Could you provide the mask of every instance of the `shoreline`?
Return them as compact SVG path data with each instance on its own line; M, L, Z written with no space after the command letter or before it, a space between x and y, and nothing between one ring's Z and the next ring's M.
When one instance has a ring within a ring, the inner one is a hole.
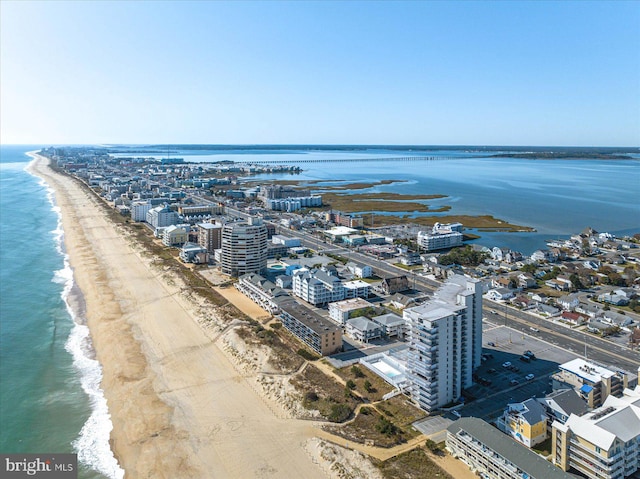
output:
M55 192L56 203L61 210L66 249L76 283L85 298L87 322L97 358L103 369L102 387L113 425L110 440L112 451L128 477L180 478L282 476L326 477L302 445L314 435L309 422L275 416L266 401L237 370L223 350L199 323L198 307L181 296L179 287L169 285L135 250L135 246L122 235L97 204L98 199L76 184L75 180L50 170L47 158L34 155L35 160L30 166L31 172L45 181ZM214 329L221 330L223 325L219 324Z

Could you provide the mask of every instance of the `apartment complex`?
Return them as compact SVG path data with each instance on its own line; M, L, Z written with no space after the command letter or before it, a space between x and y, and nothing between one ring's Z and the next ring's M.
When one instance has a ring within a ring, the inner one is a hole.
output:
M151 202L147 201L133 201L130 208L132 220L138 222L142 222L146 221L147 214L152 207Z
M481 364L482 338L482 286L480 281L459 275L454 275L434 293L434 297L424 304L404 310L403 315L408 324L410 345L409 349L407 370L411 395L421 408L431 411L458 399L464 389L473 386L472 371Z
M573 477L534 452L502 433L480 418L466 417L453 422L447 429L446 447L453 456L466 464L481 477L495 479L572 479Z
M292 299L279 302L280 313L279 317L284 327L286 328L300 340L314 351L323 356L335 353L340 351L342 347L342 328L334 323L322 317L312 310L298 303Z
M639 470L640 442L640 387L634 390L626 389L621 399L610 395L601 407L581 416L571 415L564 425L557 421L553 423L552 452L554 463L566 471L571 470L577 471L590 479L622 479L630 476Z
M201 223L197 225L198 227L198 244L206 248L209 253L213 254L215 250L221 248L222 240L222 224L212 223Z
M250 217L247 222L237 222L225 224L222 229L221 250L221 269L223 273L236 277L249 273L259 273L266 269L267 261L267 230L261 219Z
M585 360L578 358L563 364L559 366L559 372L552 377L554 390L567 386L575 388L579 395L586 400L589 407L594 408L601 406L610 395L617 396L621 396L625 387L632 387L636 385L636 379L624 371L612 371L604 367Z

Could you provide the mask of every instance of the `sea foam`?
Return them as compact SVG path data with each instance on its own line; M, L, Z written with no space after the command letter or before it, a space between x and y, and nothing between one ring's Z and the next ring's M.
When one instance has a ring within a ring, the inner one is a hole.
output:
M64 348L72 355L74 367L78 370L82 388L87 395L91 406L91 414L83 426L78 436L72 444L78 455L78 459L80 463L112 479L123 479L124 471L119 465L110 447L109 441L110 433L113 428L105 397L100 386L102 378L102 369L100 364L94 357L94 352L88 327L84 323L85 319L82 312L74 309L74 302L70 301L71 295L80 292L75 286L72 269L70 265L68 256L64 249L64 235L60 209L55 203L54 190L42 179L40 184L47 189L47 196L52 206L52 210L58 215L57 228L51 232L54 238L57 250L63 257L64 267L54 273L52 281L64 285L61 295L67 310L74 324Z

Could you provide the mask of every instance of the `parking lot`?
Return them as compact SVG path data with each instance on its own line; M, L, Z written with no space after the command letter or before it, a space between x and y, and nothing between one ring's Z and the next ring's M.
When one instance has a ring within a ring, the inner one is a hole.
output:
M558 365L575 358L575 353L567 351L535 337L536 333L532 331L528 334L497 324L486 321L483 324L483 354L486 358L476 373L478 380L484 380L485 385L477 383L467 391L474 398L465 406L459 410L462 416L475 416L490 421L500 416L509 402L523 401L532 397L540 397L551 391L548 377L558 369ZM527 362L520 359L525 351L530 351L537 357ZM533 379L526 379L528 374L534 374ZM511 368L504 367L504 363L511 363Z

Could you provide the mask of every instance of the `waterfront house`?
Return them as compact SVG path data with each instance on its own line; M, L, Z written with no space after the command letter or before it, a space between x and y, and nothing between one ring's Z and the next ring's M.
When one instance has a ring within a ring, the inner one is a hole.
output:
M355 340L366 343L374 339L381 338L382 332L380 325L364 317L356 317L358 318L353 318L346 321L346 334Z
M381 328L384 336L389 337L397 337L401 340L403 338L407 329L406 321L402 317L392 313L389 313L370 318L372 321L378 324Z

